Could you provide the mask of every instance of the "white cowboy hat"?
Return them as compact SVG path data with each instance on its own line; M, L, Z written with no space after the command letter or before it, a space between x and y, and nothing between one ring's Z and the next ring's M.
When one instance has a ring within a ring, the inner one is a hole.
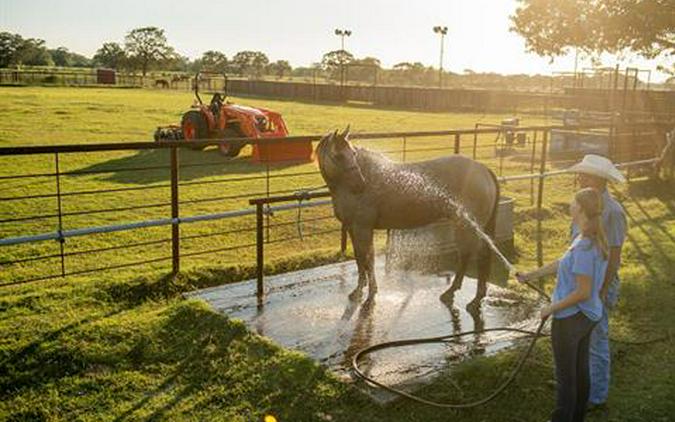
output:
M567 170L570 172L588 174L616 182L624 183L626 180L622 173L618 170L610 160L602 156L594 154L586 154L582 161L574 165Z

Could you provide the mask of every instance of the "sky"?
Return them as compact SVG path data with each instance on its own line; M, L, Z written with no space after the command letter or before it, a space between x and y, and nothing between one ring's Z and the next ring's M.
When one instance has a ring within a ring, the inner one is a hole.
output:
M509 31L511 16L518 5L516 0L216 0L194 2L182 0L107 1L65 0L0 0L0 30L18 33L25 37L45 39L50 48L64 46L71 50L91 57L104 42L113 41L122 43L126 33L132 29L144 26L157 26L164 29L170 44L181 54L195 59L208 50L222 51L229 57L242 50L262 50L271 60L286 59L295 67L319 62L323 53L340 48L340 39L333 33L336 28L352 30L352 35L345 39L345 48L357 57L373 56L380 59L385 68L406 60L439 67L440 37L432 31L433 26L440 25L449 27L445 42L444 69L459 73L468 68L476 72L495 72L505 74L551 74L557 71L570 71L574 69L574 54L553 60L526 52L524 40L517 34ZM662 82L667 76L655 70L658 62L627 56L621 63L621 67L629 66L652 70L651 81ZM618 60L611 56L602 56L602 65L614 67ZM581 58L578 68L591 67L590 60Z

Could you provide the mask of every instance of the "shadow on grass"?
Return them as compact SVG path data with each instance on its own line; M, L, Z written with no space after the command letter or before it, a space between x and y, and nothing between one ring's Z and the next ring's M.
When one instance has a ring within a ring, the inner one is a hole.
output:
M193 302L181 302L172 308L167 319L156 329L157 333L151 341L139 341L133 349L133 359L138 361L139 366L150 364L176 367L154 389L145 392L125 410L115 418L116 422L136 420L157 420L172 419L172 411L180 405L183 414L185 407L193 406L192 411L199 412L193 405L197 401L201 408L212 409L217 408L221 415L230 412L245 413L248 420L258 420L260 415L272 410L279 420L305 420L320 408L325 397L313 393L329 378L324 369L298 354L284 352L269 342L249 334L244 325L210 310L204 305ZM219 386L237 387L223 390Z
M125 282L116 282L102 287L94 293L95 297L108 303L126 308L134 307L149 301L156 301L172 299L184 293L200 289L254 279L258 273L255 265L241 265L239 266L217 267L203 267L188 270L177 275L167 274L161 277L142 277ZM342 261L348 259L338 252L313 255L301 255L265 263L264 272L267 276L299 270Z
M88 176L87 172L105 172L106 176L102 177L103 180L127 184L150 184L170 180L170 149L157 149L155 150L141 150L133 155L94 164L78 170L83 172L82 176ZM179 156L180 168L179 173L180 181L185 181L214 176L237 175L256 173L262 173L268 168L265 164L253 163L250 156L241 156L231 159L224 158L216 149L209 149L202 151L195 151L184 148L179 150ZM270 164L270 168L276 170L304 164L300 162L282 162ZM123 170L124 169L165 166L168 168L141 170Z
M117 309L101 315L92 315L78 320L45 334L27 345L13 352L0 363L0 389L3 393L0 397L12 392L50 382L67 376L71 376L82 373L90 364L80 350L61 347L56 343L63 335L75 332L83 326L109 318L123 311L122 309Z

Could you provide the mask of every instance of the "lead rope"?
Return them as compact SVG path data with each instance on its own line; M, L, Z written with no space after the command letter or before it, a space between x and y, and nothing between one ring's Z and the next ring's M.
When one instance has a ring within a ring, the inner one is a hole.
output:
M325 188L328 185L323 185L312 188L304 189L296 192L295 194L298 198L298 203L296 220L296 224L299 240L304 241L303 231L302 226L302 200L309 200L309 193L318 190Z

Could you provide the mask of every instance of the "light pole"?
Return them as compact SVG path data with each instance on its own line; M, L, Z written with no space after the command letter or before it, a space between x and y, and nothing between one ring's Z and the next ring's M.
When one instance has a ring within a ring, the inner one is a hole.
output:
M341 29L335 29L335 34L341 37L341 47L339 59L340 67L340 83L342 88L344 88L345 80L344 61L345 57L344 38L351 36L352 32L351 30Z
M351 36L352 32L351 30L339 29L335 29L335 35L340 36L341 38L341 50L344 51L344 37L347 36L347 37Z
M439 73L439 88L442 88L443 74L443 62L444 42L444 38L448 30L448 26L433 26L433 32L440 34L441 38L440 56Z

